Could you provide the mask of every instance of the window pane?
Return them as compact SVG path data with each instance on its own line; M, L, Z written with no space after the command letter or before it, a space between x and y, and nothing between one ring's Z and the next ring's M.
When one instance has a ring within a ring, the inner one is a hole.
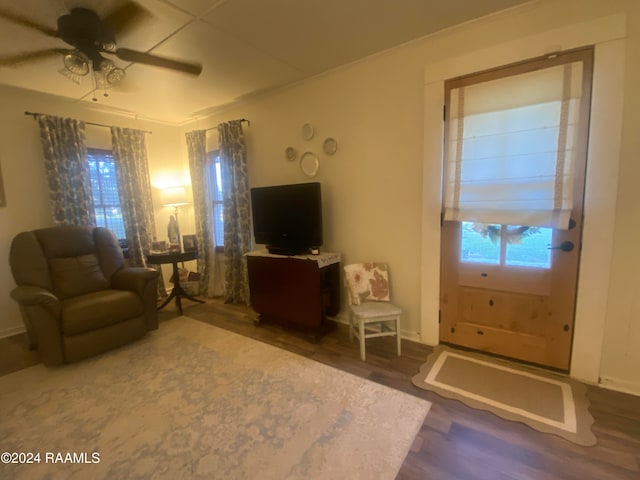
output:
M94 205L100 204L100 193L98 177L97 168L97 162L91 159L91 156L89 156L89 166L91 182L92 192L93 199ZM96 217L98 213L96 210Z
M118 238L122 239L126 238L124 227L123 219L121 210L119 206L114 206L105 209L105 213L106 227L110 229L115 233Z
M112 230L118 239L125 239L126 235L122 215L118 190L116 172L116 165L114 159L109 151L94 150L89 150L88 154L88 158L95 212L97 225Z
M552 238L552 229L550 228L519 226L510 226L506 228L507 239L505 265L534 267L541 268L550 268L551 264L550 259L550 251L547 247L551 244Z
M215 168L216 181L215 186L215 200L219 201L223 201L222 188L222 179L220 159L219 157L216 157Z
M222 178L220 158L217 151L210 151L208 155L207 173L209 178L209 186L210 190L209 195L213 210L213 217L212 221L214 242L216 246L224 246L223 202Z
M461 229L462 229L460 258L462 262L490 264L500 264L500 258L501 226L493 224L485 224L469 222L462 222Z
M224 232L223 209L223 204L217 202L214 206L214 216L213 223L215 243L218 246L224 246Z

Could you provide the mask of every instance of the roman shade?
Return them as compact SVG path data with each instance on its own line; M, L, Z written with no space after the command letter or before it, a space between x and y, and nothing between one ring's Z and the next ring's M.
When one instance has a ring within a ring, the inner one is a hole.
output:
M583 62L575 61L504 77L497 73L488 81L454 83L450 90L447 115L445 178L445 220L487 223L568 228L573 202L575 161L579 135L581 98L583 89Z

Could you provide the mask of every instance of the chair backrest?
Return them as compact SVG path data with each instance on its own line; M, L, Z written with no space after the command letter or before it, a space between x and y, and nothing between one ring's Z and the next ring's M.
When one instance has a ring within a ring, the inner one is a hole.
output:
M385 263L368 262L370 263L363 263L351 264L344 266L345 278L345 283L347 287L347 291L350 304L358 305L365 301L390 301L390 290L388 270L388 265Z
M70 226L58 226L18 234L12 241L10 252L10 263L12 272L17 285L28 285L40 287L52 292L62 299L109 288L111 277L116 271L124 266L124 258L115 235L109 229L98 227Z

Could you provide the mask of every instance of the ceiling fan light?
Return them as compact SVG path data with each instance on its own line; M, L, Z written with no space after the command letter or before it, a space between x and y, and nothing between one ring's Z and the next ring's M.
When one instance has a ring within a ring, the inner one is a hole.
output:
M105 79L108 84L112 86L119 84L125 77L126 73L124 69L116 67L111 70L105 75Z
M100 62L99 64L99 68L95 68L93 69L98 70L106 74L107 73L117 67L115 65L111 60L103 58Z
M106 89L116 85L123 80L126 74L124 70L118 67L109 59L103 59L99 65L99 70L94 70L94 76L97 87L101 89Z
M81 82L82 76L74 73L67 68L66 69L66 66L57 71L61 74L75 83L79 85Z
M115 41L105 41L100 44L101 49L109 52L113 52L115 51L117 46Z
M79 52L71 52L63 55L63 62L64 68L73 74L77 76L84 76L88 74L90 70L89 62L84 55Z

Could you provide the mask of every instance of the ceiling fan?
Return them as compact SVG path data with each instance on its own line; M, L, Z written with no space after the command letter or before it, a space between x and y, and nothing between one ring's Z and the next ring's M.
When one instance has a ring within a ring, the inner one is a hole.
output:
M105 17L101 19L95 11L85 8L74 8L67 14L60 16L57 20L57 30L41 24L23 16L0 8L0 17L22 26L36 30L50 37L60 39L73 48L53 48L19 53L0 57L0 66L15 66L23 63L61 54L64 66L60 72L77 83L81 77L94 72L94 88L106 89L119 83L125 76L125 71L103 55L113 55L123 61L155 66L178 71L193 75L200 75L203 66L196 63L176 60L126 48L117 48L116 35L132 28L146 15L147 11L134 2L128 1Z

